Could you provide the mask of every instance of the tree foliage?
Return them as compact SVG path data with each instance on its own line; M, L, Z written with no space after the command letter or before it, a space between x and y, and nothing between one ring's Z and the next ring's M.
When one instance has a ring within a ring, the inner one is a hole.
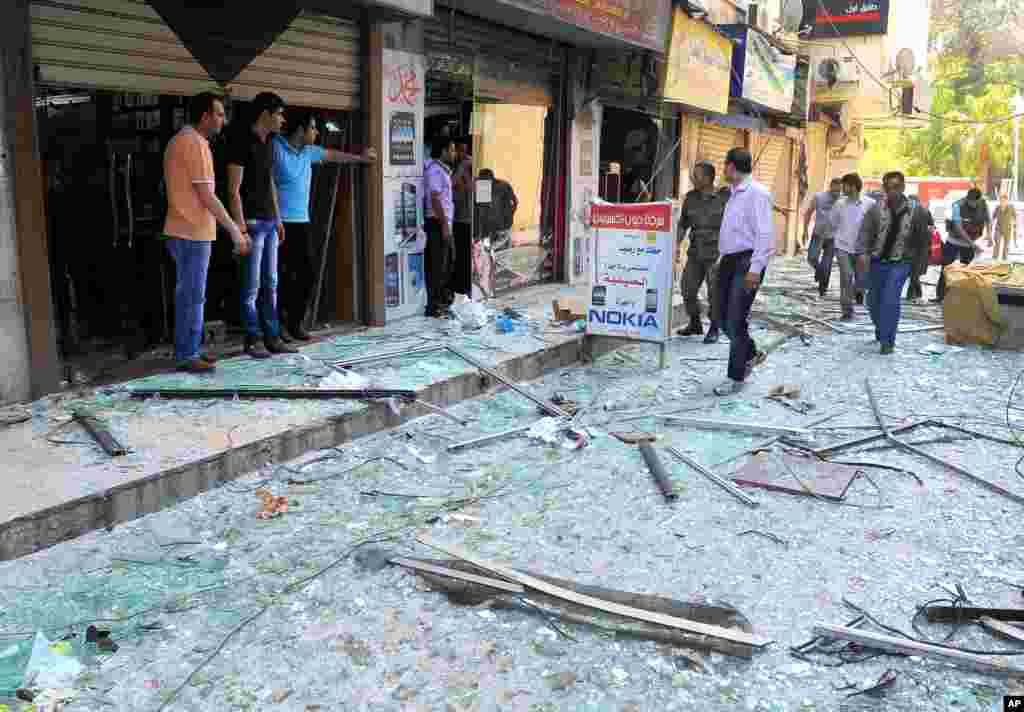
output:
M873 130L867 133L868 149L859 167L867 175L875 175L891 169L902 169L909 175L976 178L982 185L991 185L997 178L1009 175L1013 157L1013 121L1004 120L1013 113L1014 98L1024 85L1024 58L1018 56L1004 57L1001 61L986 63L979 76L973 71L974 61L964 51L948 47L933 58L932 68L934 95L928 123L922 128ZM1024 0L1014 0L1012 8L995 9L999 12L1017 12ZM977 3L973 1L962 4L961 9L977 9ZM975 21L974 15L964 14L968 21Z

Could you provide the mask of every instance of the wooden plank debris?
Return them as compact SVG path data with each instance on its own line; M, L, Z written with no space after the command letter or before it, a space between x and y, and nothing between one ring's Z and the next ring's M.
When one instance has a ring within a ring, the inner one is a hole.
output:
M523 585L531 589L587 607L625 617L710 636L758 648L762 648L770 644L771 640L761 639L747 633L679 618L607 601L556 586L535 577L524 574L514 569L478 557L458 546L436 542L429 535L421 534L417 540L424 545L444 552Z
M819 624L814 626L813 630L816 635L825 636L833 639L856 643L865 647L891 652L946 661L978 672L1024 676L1024 668L1007 656L979 655L950 648L842 626L826 624Z
M513 593L520 594L525 593L525 588L521 585L497 579L485 577L406 558L393 558L390 563L420 572L424 572L456 579L485 586L490 588Z
M499 580L486 576L487 571L461 560L417 560L413 561L434 566L446 573L436 574L420 569L416 573L434 589L445 594L456 605L492 607L555 616L564 622L585 625L626 637L651 640L674 646L715 652L747 659L753 658L754 647L606 613L537 591L531 590L523 594L496 590L489 584L478 584L454 577L451 572L471 573L490 582ZM690 603L663 597L586 585L529 571L521 571L538 579L571 591L608 601L704 623L750 631L750 624L740 612L730 606Z

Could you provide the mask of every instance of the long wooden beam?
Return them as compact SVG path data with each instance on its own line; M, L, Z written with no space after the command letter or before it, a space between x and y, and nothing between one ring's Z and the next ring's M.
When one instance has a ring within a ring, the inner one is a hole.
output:
M672 628L706 635L759 648L769 645L772 641L759 638L744 632L661 614L603 600L571 591L519 572L514 569L480 558L457 546L435 542L430 536L423 534L416 539L426 546L443 552L521 584L526 587L579 605L625 617L657 624Z

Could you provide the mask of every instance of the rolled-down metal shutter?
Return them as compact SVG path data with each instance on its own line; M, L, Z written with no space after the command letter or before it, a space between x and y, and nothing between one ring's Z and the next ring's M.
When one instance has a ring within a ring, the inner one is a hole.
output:
M217 88L216 84L160 16L144 0L32 0L30 8L33 57L37 70L37 82L46 85L65 85L148 93L186 95Z
M490 63L503 61L521 77L527 77L538 84L549 84L560 72L560 54L556 43L479 19L461 12L453 11L439 5L435 11L435 17L424 22L424 35L425 49L435 64L445 70L464 71L474 66L478 58L485 59Z
M777 184L789 173L782 164L784 158L788 158L790 139L784 136L778 136L769 134L755 133L753 137L753 147L751 152L755 162L754 169L754 176L756 180L764 185L776 196L777 202L780 195L785 197L789 187Z
M743 146L744 137L742 131L705 122L700 128L697 149L694 155L695 161L710 161L716 168L716 184L724 184L724 166L726 154L732 149L739 146Z
M232 98L250 99L262 91L272 91L281 95L289 105L341 110L357 109L360 105L360 29L358 24L347 20L303 11L271 46L253 60L228 87Z

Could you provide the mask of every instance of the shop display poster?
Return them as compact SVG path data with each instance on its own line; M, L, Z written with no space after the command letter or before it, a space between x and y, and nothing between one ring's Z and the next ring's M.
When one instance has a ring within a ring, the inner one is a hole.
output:
M587 323L587 335L612 336L643 341L664 342L669 337L673 292L675 232L672 204L668 202L642 204L612 204L598 203L593 205L591 217L594 232L591 263L593 267Z
M424 142L425 60L422 55L401 51L385 49L383 53L383 90L384 118L383 135L385 144L382 159L385 178L422 176L424 159Z

